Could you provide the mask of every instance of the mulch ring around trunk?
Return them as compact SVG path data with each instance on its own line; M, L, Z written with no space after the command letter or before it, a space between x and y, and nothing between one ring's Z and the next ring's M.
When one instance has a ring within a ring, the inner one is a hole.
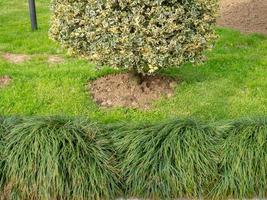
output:
M174 90L177 85L179 81L173 79L169 77L161 76L157 75L144 77L143 81L139 76L130 73L123 73L119 74L114 74L105 76L98 79L89 83L88 85L90 93L97 104L104 107L122 107L135 108L148 109L154 101L159 99L163 97L169 98L173 96Z
M0 88L2 88L8 85L8 83L9 85L12 80L11 77L4 75L6 76L0 76Z

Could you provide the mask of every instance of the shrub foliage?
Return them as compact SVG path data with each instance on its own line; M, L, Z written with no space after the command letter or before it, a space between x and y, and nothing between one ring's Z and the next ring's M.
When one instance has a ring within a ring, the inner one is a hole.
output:
M210 47L215 37L213 26L216 18L217 0L125 0L121 1L115 0L53 0L52 6L53 10L53 14L50 32L50 36L57 41L58 41L72 53L85 57L94 62L105 65L121 68L133 69L140 73L147 74L151 74L159 69L173 66L177 66L189 61L194 61L200 58L204 50Z
M216 144L218 143L219 133L217 129L191 120L174 120L150 126L127 128L124 130L115 131L114 141L120 156L120 168L124 178L126 195L148 199L175 199L187 197L191 197L198 198L205 194L205 189L209 187L215 180L217 173L217 157Z
M98 129L96 125L86 120L81 119L34 117L24 119L5 135L4 161L5 185L4 192L0 194L6 194L6 199L90 199L94 200L107 199L112 199L118 191L118 173L115 167L116 163L112 146L106 136Z

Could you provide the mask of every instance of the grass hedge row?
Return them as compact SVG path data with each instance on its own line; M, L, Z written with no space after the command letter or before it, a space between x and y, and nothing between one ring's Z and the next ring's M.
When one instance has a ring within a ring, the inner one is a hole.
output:
M154 124L128 124L102 125L83 118L53 117L0 117L0 187L1 199L46 199L95 200L114 199L120 197L131 197L155 199L198 198L213 199L267 197L267 117L215 123L205 123L189 119L182 120L176 119Z

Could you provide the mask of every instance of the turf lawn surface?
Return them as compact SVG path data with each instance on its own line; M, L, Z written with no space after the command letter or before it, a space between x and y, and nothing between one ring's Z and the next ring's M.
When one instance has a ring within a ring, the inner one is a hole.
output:
M107 67L97 70L95 66L82 59L71 57L54 42L48 38L49 21L50 15L49 0L37 0L37 6L39 30L35 32L30 31L28 8L27 1L16 0L0 1L0 75L7 75L12 77L12 83L7 87L0 89L0 115L81 115L105 122L113 122L121 120L132 121L158 121L165 118L178 117L192 117L207 120L219 120L249 116L265 115L267 111L267 37L260 35L245 35L233 30L217 28L219 38L213 50L206 53L207 59L205 63L196 66L189 63L177 69L169 69L161 73L182 79L182 83L176 88L174 97L167 99L162 98L154 103L150 110L143 111L135 109L119 108L101 108L94 103L87 90L88 81L109 73L117 72ZM1 57L5 52L31 55L32 59L20 64L12 64ZM66 60L60 64L48 64L47 59L49 55L60 55Z

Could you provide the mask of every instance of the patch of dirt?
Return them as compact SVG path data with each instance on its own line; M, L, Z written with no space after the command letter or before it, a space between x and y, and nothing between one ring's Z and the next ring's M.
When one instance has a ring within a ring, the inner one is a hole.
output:
M31 59L32 58L28 55L24 54L16 54L8 53L4 53L2 56L4 59L11 63L18 64L22 63Z
M48 58L48 62L51 64L59 64L64 62L64 59L62 57L53 55L50 55Z
M89 89L96 103L104 107L123 107L138 108L147 109L151 106L152 102L162 97L170 98L173 94L174 90L178 82L168 77L158 76L151 76L147 77L141 82L140 78L131 73L121 73L123 74L108 75L89 83Z
M12 79L8 76L0 76L0 88L5 86L9 84L10 83Z
M222 15L218 18L217 23L220 26L227 27L239 30L244 33L256 33L267 34L267 0L220 0L220 15Z

